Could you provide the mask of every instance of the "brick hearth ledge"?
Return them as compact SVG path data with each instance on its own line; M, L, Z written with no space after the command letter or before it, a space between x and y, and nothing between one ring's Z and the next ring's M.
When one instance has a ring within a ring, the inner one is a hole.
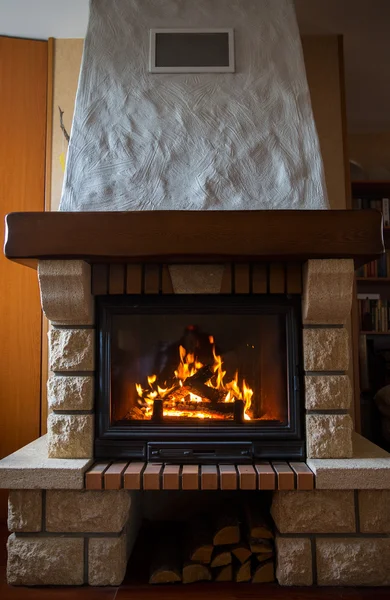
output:
M7 489L14 489L81 490L85 488L84 474L93 463L93 459L55 459L47 458L47 436L43 436L0 461L0 488ZM383 490L390 489L390 454L358 434L353 433L353 457L346 459L307 459L307 463L316 476L316 489L327 490L364 489Z

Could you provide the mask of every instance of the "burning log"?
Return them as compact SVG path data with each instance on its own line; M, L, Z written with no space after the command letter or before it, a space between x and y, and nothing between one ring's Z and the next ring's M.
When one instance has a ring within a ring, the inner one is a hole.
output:
M274 565L273 561L268 561L270 562L260 564L258 568L254 572L252 579L252 583L272 583L275 579L274 569Z
M182 572L182 580L184 584L192 583L199 581L210 581L212 578L210 569L205 565L200 564L198 563L188 562L184 564Z
M238 399L235 399L234 406L234 420L237 424L241 424L244 423L244 408L245 406L243 401Z
M153 410L152 421L155 423L162 423L163 419L163 404L162 400L156 398L153 404Z
M199 396L209 399L213 403L217 403L221 401L221 395L220 391L206 385L206 382L213 377L214 373L208 364L200 369L192 376L186 379L185 386L190 388L191 390L195 390ZM223 392L222 396L225 394Z
M178 410L189 411L201 411L213 413L217 413L223 416L230 413L233 413L233 403L218 403L216 406L209 402L194 402L183 400L185 401L173 402L164 402L164 409L168 410L174 408Z
M135 406L130 409L129 413L125 416L125 419L134 420L143 420L145 419L145 415L143 411L139 408Z
M209 381L214 374L210 366L206 365L200 369L193 375L185 379L183 386L175 386L163 400L185 399L191 392L203 398L207 398L214 406L218 403L221 403L226 393L206 385L206 382Z

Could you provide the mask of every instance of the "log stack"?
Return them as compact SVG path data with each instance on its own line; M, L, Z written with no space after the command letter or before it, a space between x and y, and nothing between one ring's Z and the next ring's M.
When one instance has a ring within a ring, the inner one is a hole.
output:
M159 540L152 557L149 583L182 583L186 584L204 581L248 583L269 583L275 580L274 572L275 568L274 535L269 521L256 506L247 504L243 509L224 505L214 518L204 515L197 516L183 527L178 527L182 530L179 541L176 535L167 536L171 539Z

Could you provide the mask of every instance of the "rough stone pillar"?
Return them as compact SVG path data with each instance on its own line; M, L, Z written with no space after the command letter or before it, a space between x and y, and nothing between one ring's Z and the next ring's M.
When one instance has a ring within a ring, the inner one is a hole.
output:
M348 458L352 456L352 437L353 423L349 414L352 398L352 388L347 373L349 366L349 336L344 326L350 314L352 302L354 267L352 259L338 260L310 260L305 264L302 307L304 328L303 335L305 382L307 458Z
M51 323L49 334L49 366L51 373L48 382L48 400L50 412L48 419L48 454L50 458L89 458L93 456L94 423L93 406L93 397L95 360L94 353L95 340L94 335L94 301L91 292L91 270L89 265L82 261L39 261L38 274L43 311Z

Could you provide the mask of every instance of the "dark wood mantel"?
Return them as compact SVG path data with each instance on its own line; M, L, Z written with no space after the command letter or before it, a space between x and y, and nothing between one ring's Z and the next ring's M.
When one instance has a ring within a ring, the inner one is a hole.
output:
M6 235L4 251L7 258L34 267L38 260L57 259L82 259L91 263L104 262L157 261L161 262L270 261L301 261L309 259L334 258L353 258L357 266L374 259L384 252L382 215L376 210L358 211L336 210L322 211L276 211L206 211L98 212L80 212L12 213L6 216Z

